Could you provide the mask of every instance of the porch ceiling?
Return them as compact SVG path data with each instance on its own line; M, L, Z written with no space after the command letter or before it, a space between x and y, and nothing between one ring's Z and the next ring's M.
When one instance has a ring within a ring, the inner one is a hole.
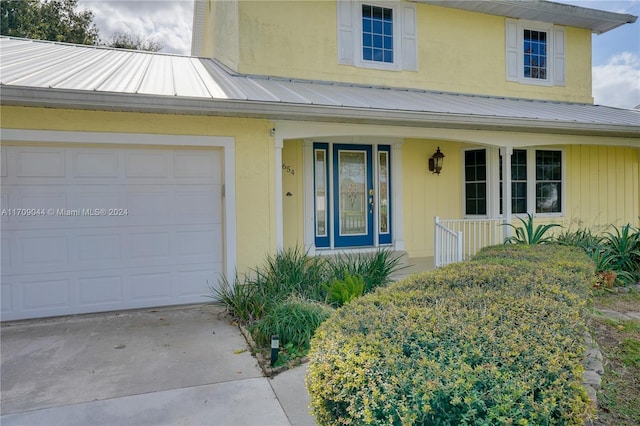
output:
M202 58L0 37L0 87L2 91L0 102L5 105L46 106L85 109L254 117L274 119L396 125L402 126L505 130L636 137L640 134L640 111L593 105L471 95L420 90L358 85L323 81L298 80L233 73L215 60Z

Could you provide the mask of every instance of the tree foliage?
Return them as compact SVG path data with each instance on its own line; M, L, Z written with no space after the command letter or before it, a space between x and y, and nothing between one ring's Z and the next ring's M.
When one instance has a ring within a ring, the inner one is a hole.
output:
M0 0L1 35L33 39L89 45L103 44L100 38L98 30L94 22L94 15L91 10L78 10L78 0ZM142 35L122 32L116 32L111 37L110 41L106 45L112 47L156 52L162 49L162 45L154 40L146 38Z
M78 0L2 0L0 4L1 10L1 34L10 36L81 44L94 45L99 42L99 35L98 30L93 21L94 16L92 11L86 10L78 11Z
M139 34L120 32L115 32L112 36L107 45L111 47L135 50L142 50L146 51L157 52L161 50L163 46L159 43L152 39L148 39Z

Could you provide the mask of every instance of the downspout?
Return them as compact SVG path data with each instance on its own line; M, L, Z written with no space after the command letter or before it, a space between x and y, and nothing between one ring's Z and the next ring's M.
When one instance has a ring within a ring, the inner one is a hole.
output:
M512 187L511 164L511 157L513 153L513 147L501 147L500 151L502 158L502 175L503 195L502 206L504 222L506 224L511 224L512 220ZM511 227L504 225L504 234L505 240L511 236Z

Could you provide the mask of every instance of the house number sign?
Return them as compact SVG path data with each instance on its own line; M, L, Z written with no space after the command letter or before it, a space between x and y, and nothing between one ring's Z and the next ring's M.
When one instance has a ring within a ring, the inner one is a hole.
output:
M291 175L295 175L295 169L290 166L284 163L282 165L282 169L287 173Z

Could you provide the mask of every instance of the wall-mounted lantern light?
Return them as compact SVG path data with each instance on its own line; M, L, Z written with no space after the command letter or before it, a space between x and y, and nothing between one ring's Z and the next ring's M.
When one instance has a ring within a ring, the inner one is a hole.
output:
M429 160L429 166L428 164L429 171L433 173L434 174L440 174L441 171L443 166L443 160L445 156L445 155L441 153L440 149L438 146L437 150Z

